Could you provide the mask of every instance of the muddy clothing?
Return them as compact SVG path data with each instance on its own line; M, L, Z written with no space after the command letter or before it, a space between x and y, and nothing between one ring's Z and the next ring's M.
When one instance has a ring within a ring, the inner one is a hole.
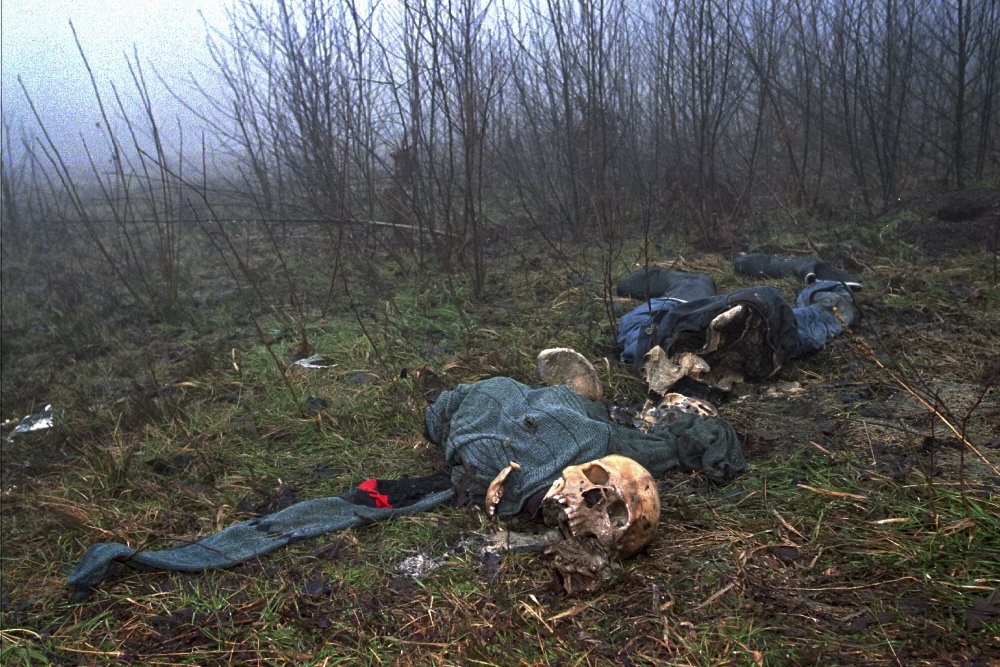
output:
M767 286L740 289L727 295L720 295L676 304L668 309L662 309L650 319L640 324L632 359L622 359L639 370L648 351L658 344L670 357L682 352L701 352L709 341L710 327L717 317L737 306L747 306L750 322L740 321L733 342L745 341L743 368L749 378L765 378L790 359L798 356L801 348L796 319L789 305L775 288ZM637 310L642 313L645 306L640 306Z
M846 272L834 267L822 260L815 258L783 258L754 252L739 256L734 261L735 274L744 276L779 278L787 276L795 276L807 284L825 280L845 283L853 289L860 289L860 284Z
M671 468L700 470L714 482L727 482L747 468L739 440L730 426L722 419L691 414L647 433L610 422L607 405L575 395L565 385L535 388L504 377L496 377L443 392L424 417L428 438L444 447L446 462L453 467L452 482L459 497L481 502L491 481L511 462L519 463L520 469L512 471L504 484L504 494L496 513L507 518L520 512L528 498L549 487L567 466L576 465L612 454L624 455L638 462L656 476Z
M159 551L138 551L120 543L95 544L81 557L68 581L75 591L75 599L80 600L95 586L109 576L119 564L142 570L165 570L189 572L230 567L262 555L295 541L396 516L426 511L452 499L454 494L450 487L425 496L418 501L403 507L381 508L351 502L343 497L330 497L303 501L273 514L239 523L193 543Z
M850 288L842 282L819 280L800 291L793 309L775 288L768 286L745 288L726 294L685 300L682 295L671 298L654 298L621 317L617 339L623 350L620 359L637 371L641 370L649 350L658 345L671 357L683 352L703 353L710 339L714 340L711 355L704 358L712 366L721 361L750 380L768 377L790 360L817 351L856 319L858 314ZM737 306L745 306L739 318L719 318Z
M426 413L425 420L428 437L443 448L447 465L456 466L450 475L436 475L408 480L368 480L360 487L340 496L303 501L271 515L242 522L190 544L159 551L137 551L123 544L107 543L92 545L77 564L69 580L78 600L121 564L136 569L192 571L229 567L259 556L294 541L397 516L425 511L456 498L456 491L476 502L483 502L489 482L513 460L523 467L509 476L498 514L507 517L518 513L531 496L551 485L565 467L616 453L634 458L655 475L674 467L704 471L711 480L726 481L747 468L738 438L729 425L717 418L686 415L663 429L647 434L609 422L606 405L576 396L563 385L535 389L502 376L444 391Z
M672 270L657 266L653 266L646 269L640 269L622 278L617 285L617 295L642 300L653 298L665 298L688 301L716 295L717 290L714 280L705 274Z
M827 343L860 318L860 313L852 295L853 290L846 287L844 283L820 280L805 288L798 295L793 309L800 339L800 355L818 351Z

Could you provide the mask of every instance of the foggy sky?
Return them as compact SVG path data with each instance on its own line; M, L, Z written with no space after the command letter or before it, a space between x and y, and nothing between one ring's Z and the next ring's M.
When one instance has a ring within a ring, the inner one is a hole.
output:
M108 81L114 82L123 93L135 98L125 59L137 47L158 116L165 127L175 128L178 115L186 125L194 125L188 114L157 81L153 66L173 87L188 90L184 82L190 72L207 81L206 21L216 28L224 27L226 0L3 0L0 4L0 47L2 58L2 114L16 136L22 128L35 133L35 123L16 79L20 75L58 145L72 157L80 155L80 132L85 133L92 145L95 138L95 123L100 120L98 107L69 25L71 18L99 85L109 94Z

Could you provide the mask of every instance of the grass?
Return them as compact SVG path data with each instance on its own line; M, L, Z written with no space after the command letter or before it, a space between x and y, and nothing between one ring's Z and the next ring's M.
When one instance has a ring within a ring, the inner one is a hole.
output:
M752 470L726 487L709 487L696 475L676 471L660 478L663 517L656 542L599 592L569 598L556 591L545 558L528 552L489 557L467 545L499 528L475 510L445 508L302 542L229 570L192 574L124 572L75 605L65 584L66 569L95 541L117 541L157 549L248 519L255 507L340 493L365 478L426 474L441 468L440 450L422 437L424 409L437 391L501 373L531 383L536 352L552 345L572 346L593 359L618 400L642 400L643 386L614 364L613 335L605 322L597 264L570 273L530 248L495 255L488 298L475 302L460 276L396 275L388 265L371 281L383 290L341 296L338 308L321 309L326 282L311 276L298 284L298 313L274 286L271 308L254 313L265 340L222 283L193 315L194 325L148 321L100 302L77 324L33 308L30 298L5 300L4 417L25 413L45 400L61 409L58 427L3 444L1 662L5 664L554 664L756 664L989 664L1000 657L1000 617L983 613L979 628L970 618L1000 586L1000 499L988 466L969 454L960 463L957 448L926 414L903 413L901 391L845 338L728 399L719 409L741 435ZM995 332L1000 325L986 251L971 249L920 270L927 261L917 244L859 256L866 319L857 332L879 355L904 351L916 377L966 388L952 403L970 400L995 358ZM724 291L746 284L719 255L686 253L677 267L710 272ZM997 413L995 389L965 423L971 438L986 440ZM64 329L45 360L32 356L31 331L49 322ZM328 369L303 369L287 365L303 331ZM417 579L400 573L400 562L421 553L445 564ZM910 429L936 436L919 440L877 418L887 409ZM86 355L73 347L74 327L88 332ZM884 232L883 245L907 230L908 217ZM616 271L627 272L634 248L625 248ZM309 396L326 401L317 415L306 409ZM782 280L777 286L792 297L798 285ZM997 465L996 448L982 448Z

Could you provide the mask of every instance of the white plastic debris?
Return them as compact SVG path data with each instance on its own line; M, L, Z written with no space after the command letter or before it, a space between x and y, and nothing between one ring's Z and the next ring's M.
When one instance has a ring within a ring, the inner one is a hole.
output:
M7 438L8 442L13 442L16 435L23 433L47 429L53 427L53 412L52 405L48 404L41 412L26 416L22 419L18 425Z
M554 541L559 537L558 530L552 529L540 534L515 532L500 528L497 532L483 536L483 542L476 547L466 547L470 551L475 551L481 554L503 554L508 552L515 553L541 553L545 545Z
M397 566L397 570L403 574L414 578L418 578L430 573L446 564L444 561L438 560L426 554L418 554L405 559Z
M305 358L297 360L292 364L305 368L318 369L329 368L329 365L322 365L323 357L317 353Z
M551 529L539 534L517 533L502 528L494 532L469 534L444 552L439 558L425 552L407 557L396 566L397 571L409 577L419 578L451 563L472 558L481 562L489 557L495 558L507 553L541 553L546 545L555 542L559 537L559 530Z

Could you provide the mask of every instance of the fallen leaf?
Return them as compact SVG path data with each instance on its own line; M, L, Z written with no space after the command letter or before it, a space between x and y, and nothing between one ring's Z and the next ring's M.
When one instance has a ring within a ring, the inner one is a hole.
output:
M345 474L345 471L339 468L334 467L330 467L328 463L322 461L316 465L312 472L313 477L324 479L329 478L334 478Z
M158 457L146 462L156 474L164 476L170 476L185 470L194 458L193 454L181 452L167 459Z
M323 558L327 560L335 560L347 543L340 539L334 539L333 541L320 547L313 551L313 556L317 558Z
M801 558L802 554L799 549L789 546L780 545L772 547L771 552L780 560L786 562L792 562Z
M310 415L314 415L320 412L324 409L328 407L328 403L324 398L311 396L307 399L307 410Z
M850 625L850 631L857 633L865 632L872 624L884 624L894 620L899 616L894 612L888 612L873 613L867 612L855 618Z
M306 582L303 586L303 596L313 598L327 595L332 589L325 581L314 579Z
M901 599L897 605L899 611L906 616L914 618L922 618L927 616L931 606L926 602L921 600Z
M971 607L966 612L965 616L967 629L971 631L979 630L987 623L994 619L1000 619L1000 588L987 597L981 598L974 598Z

